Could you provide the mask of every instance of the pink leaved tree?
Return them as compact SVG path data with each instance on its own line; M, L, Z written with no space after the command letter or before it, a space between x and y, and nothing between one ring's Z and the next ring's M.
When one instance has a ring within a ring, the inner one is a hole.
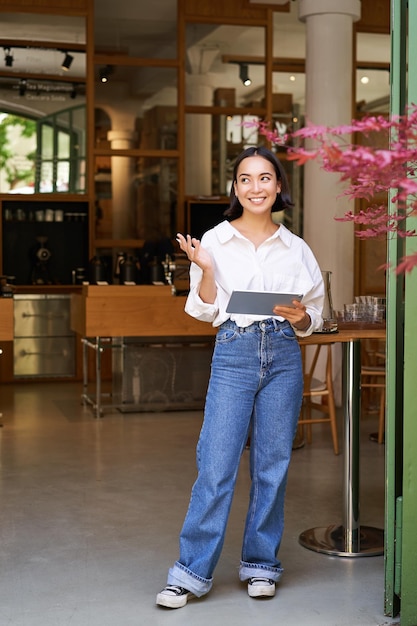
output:
M367 208L356 213L350 211L336 221L352 221L357 225L367 227L356 231L356 235L361 238L384 237L409 237L417 235L415 231L406 227L406 219L411 215L417 216L417 182L416 178L417 158L417 106L413 106L402 116L394 116L389 119L383 116L367 116L348 125L333 127L309 125L296 131L290 135L283 136L272 130L266 122L248 122L247 125L257 126L260 133L273 143L287 148L287 158L301 165L311 160L318 160L326 171L338 173L341 179L347 186L343 193L353 198L364 199L370 203ZM417 264L417 252L402 258L396 269L397 272L411 271ZM375 196L393 189L390 210L386 204L378 205L372 201ZM303 147L301 140L308 140L315 146L311 148ZM301 147L289 144L301 143ZM356 143L351 142L353 137L357 139Z

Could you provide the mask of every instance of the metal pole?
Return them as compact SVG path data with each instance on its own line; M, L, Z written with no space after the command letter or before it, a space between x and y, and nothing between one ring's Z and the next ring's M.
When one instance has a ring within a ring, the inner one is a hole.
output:
M344 505L343 518L345 553L360 553L359 491L360 459L359 451L360 431L360 341L352 341L343 344L343 369L346 374L343 383L342 395L343 399L344 425L344 454L343 499Z

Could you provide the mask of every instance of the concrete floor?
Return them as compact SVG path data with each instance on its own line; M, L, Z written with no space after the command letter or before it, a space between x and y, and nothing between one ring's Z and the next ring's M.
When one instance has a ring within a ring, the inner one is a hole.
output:
M384 557L350 558L330 557L305 549L298 544L299 533L313 526L325 526L342 521L342 456L334 457L328 426L315 425L312 445L294 451L287 494L286 529L280 555L285 572L274 599L252 600L236 576L249 486L248 453L244 453L225 546L215 576L213 589L205 599L194 600L181 610L166 610L155 606L155 595L165 584L167 569L177 557L178 538L195 474L195 446L201 421L201 412L177 412L128 414L110 413L95 421L89 409L80 405L80 383L22 384L1 387L0 472L1 507L0 512L0 626L137 626L218 625L343 626L379 626L400 622L383 616ZM363 422L361 444L361 524L382 527L384 520L384 447L368 441L368 433L376 429L376 420L368 416Z

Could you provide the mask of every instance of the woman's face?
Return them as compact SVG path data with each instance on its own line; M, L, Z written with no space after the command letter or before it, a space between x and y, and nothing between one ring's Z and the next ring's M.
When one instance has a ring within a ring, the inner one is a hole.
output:
M281 184L277 179L274 167L268 160L256 155L244 159L240 164L238 168L236 180L234 184L234 190L244 211L256 214L270 213L277 195L281 190Z

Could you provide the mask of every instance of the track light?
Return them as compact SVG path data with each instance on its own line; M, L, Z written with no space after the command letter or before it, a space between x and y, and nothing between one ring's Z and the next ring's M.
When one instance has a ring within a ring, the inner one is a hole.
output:
M5 57L4 55L5 65L7 67L12 67L13 65L13 61L14 59L12 53L11 55L11 50L9 47L5 47L4 49Z
M113 72L113 68L111 65L107 65L99 70L99 78L102 83L104 83L108 82L110 76Z
M242 63L238 65L240 69L239 72L239 76L244 86L250 86L252 82L249 76L248 68L248 64Z
M25 96L25 95L27 88L27 83L26 79L20 79L19 84L19 94L21 97Z
M74 59L74 58L72 55L65 51L63 51L64 55L64 59L61 65L61 68L66 71L68 71L69 70Z

